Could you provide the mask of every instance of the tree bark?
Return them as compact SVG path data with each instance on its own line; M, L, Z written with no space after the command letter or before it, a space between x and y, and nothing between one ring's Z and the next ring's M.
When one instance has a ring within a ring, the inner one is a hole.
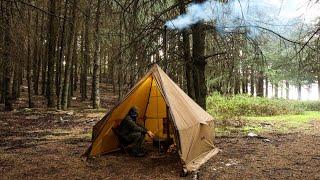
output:
M247 94L248 92L248 78L247 67L243 67L242 76L242 92L243 94Z
M32 84L31 79L32 75L31 68L31 51L30 42L31 44L29 35L28 33L27 40L27 78L28 94L28 104L29 108L33 108L34 107L32 99Z
M83 73L82 79L83 83L82 87L82 91L81 96L82 94L82 100L86 100L87 98L87 80L89 67L90 59L90 51L89 47L90 43L89 32L90 21L91 7L91 2L88 2L86 9L86 14L84 25L85 23L84 38L84 58Z
M47 58L43 58L42 69L41 68L42 73L41 78L41 85L42 83L41 90L41 95L46 96L47 88L47 69L48 65L47 67L48 63ZM47 53L47 49L46 49L43 55L44 56L48 55L47 54L46 51Z
M286 99L289 99L289 87L290 89L289 81L286 81Z
M318 98L320 101L320 73L318 73L317 82L318 80Z
M73 41L72 59L71 73L70 76L70 94L72 97L74 94L74 90L75 92L77 88L77 84L78 78L77 78L78 60L77 48L78 38L77 25L76 20L75 25L75 31Z
M187 90L189 96L196 101L195 93L194 78L193 80L194 75L193 64L191 57L190 48L190 40L189 35L185 29L181 34L182 36L182 44L183 56L185 67L186 80ZM184 14L186 11L185 7L184 2L183 0L179 0L180 14Z
M234 82L235 80L234 85L234 94L239 94L240 92L240 83L241 83L239 70L237 68L236 71L234 75L235 75Z
M302 91L302 87L301 83L298 83L298 89L297 87L298 93L298 100L301 100L302 98L302 93L301 95Z
M108 56L107 63L108 61L107 65L108 63L107 70L107 82L112 84L114 86L112 87L115 87L114 72L114 53L112 50L111 52ZM114 89L116 88L114 88L112 88Z
M85 71L84 65L85 67L84 52L84 29L82 29L81 31L81 35L80 52L80 88L81 98L82 102L84 100L83 98L84 82L83 83Z
M72 17L70 21L69 22L69 32L67 42L67 46L66 63L64 77L64 81L62 99L62 106L64 110L66 110L68 106L68 101L69 91L70 81L71 67L70 69L71 63L71 53L72 41L74 37L74 35L76 12L77 0L73 0L72 13Z
M4 92L5 92L3 88L4 88L4 85L3 76L0 76L0 93L1 91L0 98L0 104L3 103L4 103L4 99L5 95Z
M22 57L19 57L19 62L14 64L13 67L14 65L13 77L12 94L12 100L14 101L18 98L20 97L20 92L21 78L22 72L20 71L23 71L22 65L23 67L23 62Z
M196 102L204 109L206 109L206 100L207 90L205 78L205 71L206 63L204 55L205 55L205 30L203 24L199 23L196 23L192 28L192 35L193 39L192 50L192 58L194 65L195 69L194 76L194 83ZM196 3L201 3L204 1L202 0L195 0Z
M204 48L205 42L205 32L202 24L197 24L192 27L193 44L192 52L194 65L195 68L194 79L195 97L196 95L197 103L204 109L206 109L206 93L207 87L206 89L205 74L205 70L206 62L204 57L205 47Z
M50 12L48 24L48 53L48 64L47 83L47 105L49 108L53 108L55 107L54 90L54 68L55 56L56 38L56 34L55 19L56 19L54 15L56 10L56 0L49 0L49 12Z
M268 77L266 77L265 80L265 97L269 98L268 97L269 93L268 85L269 87Z
M55 80L56 86L57 104L57 109L61 109L63 105L63 81L62 77L64 77L65 71L64 73L64 69L66 65L63 66L64 62L63 64L64 60L66 63L64 50L65 46L65 34L67 17L68 7L69 0L66 0L64 6L64 13L63 17L64 17L61 30L60 33L60 46L59 57L56 61L56 69Z
M93 108L96 109L100 108L100 98L99 79L99 56L100 40L99 35L100 31L99 27L100 21L100 10L101 0L96 0L98 1L97 4L96 19L95 26L95 46L94 55L93 74L92 90L93 100Z
M255 90L254 92L255 83L255 77L254 76L255 72L253 68L254 67L251 67L250 72L250 92L251 96L255 96L254 95Z
M4 70L3 73L3 90L4 102L5 106L4 109L5 111L9 111L13 110L12 103L12 99L10 91L10 87L11 77L10 72L11 74L11 60L12 62L11 55L11 49L12 43L11 30L12 32L11 25L11 21L10 12L9 12L12 6L12 2L1 2L4 3L3 11L3 15L4 25L3 23L4 29L4 39L3 62L3 66Z
M117 71L117 77L118 93L118 100L119 102L122 97L122 82L123 74L121 73L122 71L122 43L123 37L122 33L123 25L123 21L122 16L119 15L119 44L117 56L116 58L119 60L117 66L116 73Z
M275 98L276 98L280 97L278 96L279 92L278 93L279 89L279 85L277 81L274 85L275 92L274 96L275 94Z
M29 108L33 108L34 106L32 99L32 79L31 81L32 75L31 66L33 63L32 64L31 53L31 30L30 32L31 15L30 10L26 10L28 11L27 16L28 21L27 26L27 77L28 95L28 104Z
M258 75L257 88L257 92L256 92L258 97L263 97L263 89L264 91L263 86L263 73L261 70Z
M38 33L39 15L37 11L35 19L35 28L33 37L34 41L33 58L33 74L33 90L35 95L38 95L39 93L38 89L39 75L39 71L38 66L39 62L38 47Z
M39 60L41 63L40 62L39 72L40 70L39 75L41 78L40 82L39 83L41 82L41 95L45 95L46 89L46 77L47 59L46 53L47 51L47 47L42 45L46 44L45 43L45 33L46 33L45 29L46 25L43 23L41 26L40 43L40 47ZM46 20L45 19L45 15L43 13L42 15L42 21ZM41 77L40 75L41 73Z

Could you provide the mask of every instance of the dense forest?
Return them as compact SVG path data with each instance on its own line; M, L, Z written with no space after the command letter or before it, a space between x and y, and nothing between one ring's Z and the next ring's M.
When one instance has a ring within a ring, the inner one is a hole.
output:
M1 7L0 45L1 57L1 89L0 102L5 104L5 110L12 110L12 104L20 96L21 86L27 86L29 107L33 107L33 96L41 94L47 98L47 108L67 109L72 106L70 100L76 91L80 91L82 100L91 99L93 108L100 108L100 83L109 83L113 85L113 90L121 98L148 69L152 63L158 63L200 106L205 107L205 98L209 93L217 91L224 95L246 93L262 97L272 93L274 97L278 97L278 88L288 89L289 85L298 87L299 98L301 94L301 86L317 82L320 88L319 27L319 22L315 22L311 25L301 23L293 28L286 28L292 30L296 33L290 37L286 37L267 27L256 27L260 34L253 36L248 35L249 28L242 26L220 33L214 22L205 23L199 22L184 30L166 29L166 21L186 12L186 7L192 1L146 1L142 0L112 1L90 0L85 1L67 0L57 0L41 1L35 0L21 1L1 0ZM267 84L272 84L274 92L268 92ZM197 0L196 3L204 1Z
M179 175L193 174L193 179L289 179L319 179L320 156L319 152L320 104L320 0L77 0L0 0L0 179L180 179ZM139 132L132 132L135 136L133 141L122 143L127 138L121 136L121 124L126 124ZM132 143L137 151L132 155Z

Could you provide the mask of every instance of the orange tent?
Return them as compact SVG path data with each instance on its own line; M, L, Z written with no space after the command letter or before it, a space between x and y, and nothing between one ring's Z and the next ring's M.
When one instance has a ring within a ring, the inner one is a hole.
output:
M93 156L103 154L114 151L119 150L119 142L111 127L117 127L125 117L131 107L134 106L139 109L138 123L144 124L144 126L155 134L160 137L165 137L163 123L163 119L169 116L172 125L174 141L176 142L178 152L185 168L189 171L195 171L211 157L218 153L218 149L213 145L214 133L214 128L213 117L204 110L187 95L183 90L179 88L159 66L155 64L149 71L110 112L105 115L93 128L92 143L86 154Z

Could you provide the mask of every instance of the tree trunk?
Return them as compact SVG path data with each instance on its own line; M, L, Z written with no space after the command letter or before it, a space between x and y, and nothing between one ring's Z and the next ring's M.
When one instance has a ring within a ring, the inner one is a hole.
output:
M189 96L196 101L195 93L194 78L193 80L194 75L193 64L191 57L190 48L190 40L188 32L185 30L181 32L182 36L182 43L183 57L185 64L186 83L187 87L187 91ZM184 2L183 0L179 0L180 4L179 3L180 10L180 14L184 14L186 11L185 7Z
M5 105L4 110L6 111L10 111L13 109L12 105L12 101L10 91L10 87L11 77L10 72L11 74L11 60L12 62L11 53L11 48L12 44L11 31L12 31L11 26L11 22L10 11L12 4L11 2L1 2L4 3L3 13L4 25L3 23L4 29L4 36L3 40L4 40L3 60L3 69L4 67L3 76L3 89L4 103Z
M195 97L196 95L197 103L204 109L206 109L206 93L207 87L206 89L205 74L205 70L206 62L204 56L205 46L204 48L205 42L205 32L203 28L203 25L199 24L197 24L192 27L193 44L192 52L194 65L195 68L194 79Z
M54 67L55 57L56 37L55 16L54 16L56 8L56 0L49 0L49 12L50 12L48 24L48 36L47 34L48 40L48 62L47 85L47 104L49 108L53 108L55 107L54 90Z
M286 99L289 99L289 87L290 89L289 81L286 81Z
M114 53L112 50L111 52L108 56L108 60L106 61L108 61L107 76L107 82L113 84L113 87L115 87L114 84L115 86L114 75Z
M57 104L57 108L60 109L61 109L63 105L62 101L63 95L63 88L64 82L62 78L63 78L65 74L64 70L66 62L65 57L64 49L66 45L65 41L66 31L66 27L68 8L69 0L66 0L64 6L64 12L63 16L64 18L62 23L62 27L60 31L60 46L59 57L56 62L56 74L55 78L56 86Z
M240 92L240 83L241 83L239 70L237 68L235 75L234 82L235 80L234 85L234 94L239 94Z
M81 30L81 35L80 52L80 85L81 101L85 100L83 98L84 82L84 76L85 72L84 72L85 70L84 65L85 67L84 52L84 29Z
M4 88L4 84L3 77L5 76L1 75L3 76L0 76L0 93L1 91L0 98L0 104L3 103L4 103L4 96L5 96L4 92L5 92L3 88Z
M243 67L242 78L242 92L243 94L247 94L248 92L248 78L247 67Z
M45 49L43 55L42 63L42 67L41 72L42 70L41 81L41 85L42 83L41 90L41 95L46 96L47 88L47 68L48 62L47 57L44 56L48 56L47 53L47 49Z
M119 53L117 55L117 59L119 59L119 61L117 65L117 76L118 92L118 100L119 102L122 97L122 76L123 78L121 71L122 73L122 43L123 35L122 37L123 21L122 16L119 16L119 45L118 49Z
M318 98L320 101L320 73L319 73L317 78L318 82Z
M206 63L204 55L205 55L205 30L203 24L198 23L193 26L192 29L193 44L192 45L192 59L195 67L194 80L195 96L197 100L196 102L204 109L206 109L206 100L207 90L205 78L205 71ZM204 1L202 0L195 0L196 3L201 3Z
M68 107L72 106L71 105L71 100L74 95L74 91L75 92L77 88L78 76L77 78L78 61L77 46L78 48L77 42L78 44L78 26L77 15L77 11L75 12L74 29L73 45L72 50L72 59L70 77L70 85L68 99Z
M125 32L128 32L128 37L130 45L129 52L129 63L131 64L131 68L130 66L126 67L128 68L127 74L128 78L127 79L129 82L124 81L126 85L130 88L134 86L136 77L137 77L138 72L140 64L141 65L139 60L137 56L138 56L139 53L142 53L139 44L135 39L138 33L137 28L138 26L139 28L138 13L138 6L139 0L132 0L132 4L130 10L131 12L128 18L128 26L124 25ZM163 51L164 53L164 57L168 57L166 55L167 51ZM166 37L162 40L166 41Z
M70 69L71 63L71 53L72 41L74 37L74 35L76 12L77 0L73 0L72 13L72 17L70 21L69 22L69 32L67 42L67 46L66 63L64 77L64 81L62 99L62 106L64 110L66 110L68 106L68 101L69 91L70 81L71 67Z
M82 100L88 99L87 98L87 80L89 67L90 59L90 51L89 47L90 43L89 32L91 8L90 5L91 5L89 1L86 8L86 12L87 16L85 18L85 22L84 39L84 58L83 73L82 79L83 83L82 87L82 91L81 96L82 94Z
M280 97L278 98L283 98L284 96L283 85L283 81L280 81L280 88L279 86L280 90Z
M27 38L27 78L28 94L28 104L29 108L33 108L34 107L32 99L32 87L31 76L32 78L31 66L32 62L31 61L31 51L30 42L31 44L29 35L28 33ZM29 20L29 22L28 25L30 22Z
M268 85L269 87L268 77L266 77L265 80L265 97L268 98L269 92Z
M263 89L264 91L263 86L263 73L261 70L258 75L257 88L257 96L259 97L263 97Z
M35 95L38 95L38 90L39 72L38 66L39 62L38 47L38 32L39 16L37 11L35 19L35 28L33 37L34 41L33 58L33 77L33 88Z
M279 86L277 81L274 85L275 93L275 98L276 98L280 97L278 96Z
M100 21L100 8L101 0L98 0L97 5L96 17L95 28L95 46L94 55L93 74L92 88L93 102L93 108L96 109L100 108L100 102L99 77L99 56L100 40L99 35L100 31L99 27Z
M255 80L254 74L255 74L253 67L251 67L250 72L250 92L251 96L254 96L254 92Z
M43 58L42 68L41 83L42 84L41 89L41 95L46 96L47 88L47 69L48 65L47 67L48 63L47 58ZM43 50L46 52L42 55L44 56L47 56L47 50Z
M63 105L63 81L62 77L64 77L64 66L66 65L63 66L65 60L65 55L64 51L65 45L65 36L66 24L68 8L68 4L69 0L66 0L64 6L64 13L63 17L64 17L62 26L60 34L60 46L59 57L56 61L56 69L55 80L56 86L57 104L57 109L61 109Z
M41 63L39 68L41 72L39 72L39 77L41 73L41 80L39 80L41 83L41 95L45 95L46 89L46 80L47 56L47 48L42 44L45 44L45 36L46 30L45 32L46 25L43 23L41 26L40 43L41 44L40 49L39 58ZM42 19L44 22L45 16L42 12Z
M74 41L73 45L72 60L72 67L71 77L70 77L72 85L70 89L71 89L71 96L73 96L75 91L77 90L78 76L78 55L77 51L78 43L78 21L76 21L75 28Z
M32 79L31 81L32 76L31 67L33 63L32 64L31 53L31 36L30 27L31 17L30 10L26 10L28 11L28 15L27 20L28 18L27 29L27 77L28 95L28 104L29 108L33 108L34 107L32 99Z
M19 63L16 63L12 66L14 66L13 77L12 94L12 100L15 101L18 97L19 99L20 94L21 74L21 70L24 70L21 67L23 63L22 62L22 58L19 57Z
M41 84L41 95L46 96L46 84L47 76L46 78L47 72L47 50L48 52L47 44L45 38L45 34L47 33L45 29L47 25L44 25L43 23L41 30L42 28L41 38L40 43L43 44L41 45L46 44L46 46L40 46L41 50L41 53L39 54L41 63L41 73L39 73L39 75L41 74L41 80L39 80Z
M301 100L302 98L302 93L301 95L302 90L302 86L301 83L298 83L298 89L297 87L298 93L298 100Z

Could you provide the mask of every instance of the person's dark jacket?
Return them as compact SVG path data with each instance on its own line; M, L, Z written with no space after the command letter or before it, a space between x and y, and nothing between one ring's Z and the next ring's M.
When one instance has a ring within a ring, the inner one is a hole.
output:
M143 134L146 134L148 130L145 127L141 126L134 121L128 114L122 122L121 122L118 130L121 134L123 136L127 136L133 133L139 132Z

